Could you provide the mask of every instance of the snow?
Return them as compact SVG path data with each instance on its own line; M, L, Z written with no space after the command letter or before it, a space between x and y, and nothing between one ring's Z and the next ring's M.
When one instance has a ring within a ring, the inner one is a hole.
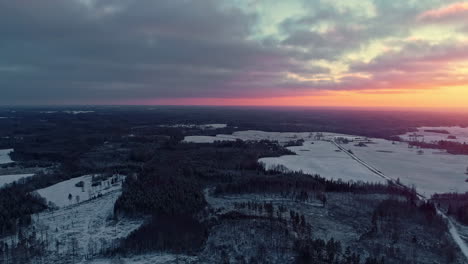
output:
M183 142L190 143L213 143L216 141L234 141L236 140L235 138L231 138L225 137L227 138L221 138L217 136L186 136L183 141Z
M245 131L241 131L235 132L231 135L219 134L215 136L186 136L182 142L201 143L211 143L215 141L231 141L239 139L240 140L249 141L268 140L277 141L281 143L289 142L293 140L306 139L310 139L313 133L293 133L287 132L283 133L279 132L268 132L252 130Z
M413 148L408 148L408 144L403 142L395 142L395 145L390 141L379 139L371 139L375 144L366 144L368 147L358 147L353 144L346 144L342 146L351 150L356 156L395 180L399 178L402 183L408 186L416 186L418 192L427 197L435 193L454 192L464 192L468 191L467 175L465 175L466 169L468 165L468 156L462 155L453 155L433 149L421 149L424 154L418 154L419 149Z
M144 264L158 264L181 263L200 263L196 256L192 256L178 255L166 253L153 253L151 254L145 254L128 257L123 257L119 259L123 262L119 262L121 263ZM110 258L108 259L97 259L79 263L88 264L105 264L120 263L115 261L115 259Z
M260 158L259 162L264 164L266 169L272 169L278 165L282 165L292 171L301 171L310 174L318 174L323 177L329 179L348 181L380 182L385 184L385 180L361 165L348 155L342 151L336 151L339 149L333 143L326 141L307 141L301 146L287 147L297 155L287 155L279 157Z
M0 152L0 164L4 164L11 163L13 162L10 157L9 154L15 150L11 149L1 149Z
M452 127L420 127L417 132L410 132L400 136L403 140L408 141L412 140L412 136L417 135L417 140L420 141L424 140L426 142L437 142L442 140L463 143L468 143L468 127L465 128L461 127L454 126ZM449 134L446 134L434 132L430 132L430 130L445 130L449 132ZM450 136L454 136L457 138L447 138Z
M422 149L422 154L418 153L419 149L409 148L407 143L390 141L381 139L367 139L357 136L323 132L323 133L266 132L262 131L249 130L235 132L231 135L201 136L188 136L184 138L184 142L204 143L211 143L217 140L266 140L277 141L281 144L300 139L304 140L303 146L287 147L296 154L260 159L267 169L271 169L276 165L282 165L293 171L301 171L312 174L320 174L323 178L359 181L380 182L385 182L385 178L380 175L385 175L394 180L400 179L403 184L416 187L419 193L427 197L435 193L454 192L468 192L468 185L466 171L468 164L468 155L452 155L440 150L428 149ZM421 130L436 129L445 129L462 140L464 132L468 133L468 129L457 127L443 127L437 128L425 127ZM337 152L338 147L334 146L333 141L339 138L344 138L355 141L348 144L341 144L345 151ZM365 143L366 147L357 147L355 142L363 142L368 140L372 143ZM348 155L345 150L351 150L355 155Z
M1 189L4 185L12 183L21 179L24 178L30 177L34 175L35 174L15 174L13 175L0 175L0 187Z
M8 119L8 117L0 117L0 119Z
M110 179L103 181L101 185L96 186L92 187L92 179L93 175L87 175L79 177L64 181L42 189L36 191L41 196L46 199L47 202L50 202L59 207L62 207L80 202L83 202L103 194L117 190L121 190L121 183L125 177L120 175L112 176L118 178L118 182L113 185L110 183ZM83 181L85 187L76 187L76 184L81 181ZM70 201L69 199L69 194L73 195ZM77 197L79 197L79 201L77 201Z
M211 123L213 124L203 124L199 125L195 124L183 124L165 125L160 125L160 127L164 127L183 128L197 128L205 130L211 130L225 128L227 127L227 124Z
M70 114L74 114L74 115L78 114L91 113L96 112L94 111L86 111L80 110L74 111L68 110L66 111L62 111L65 113Z
M115 241L126 236L142 225L145 219L133 219L123 218L116 221L113 217L113 212L114 204L121 192L117 190L108 193L99 198L88 201L49 212L45 212L33 215L33 222L26 232L34 232L38 238L44 238L48 241L46 254L39 263L71 263L70 245L73 240L77 241L76 253L77 253L73 263L85 263L85 255L90 257L99 255L101 249L104 250L113 245ZM5 242L11 241L11 239L6 239ZM105 262L95 262L98 263L107 263Z

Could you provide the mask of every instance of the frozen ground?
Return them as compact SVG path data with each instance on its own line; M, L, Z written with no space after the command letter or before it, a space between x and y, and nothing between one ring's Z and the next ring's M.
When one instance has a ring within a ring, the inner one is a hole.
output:
M47 248L47 256L38 263L87 263L83 257L92 258L97 255L102 251L114 245L117 239L125 237L132 231L139 227L143 222L143 220L134 220L125 218L117 220L112 219L113 209L115 201L120 196L120 191L114 191L106 194L99 198L50 212L39 213L33 216L33 223L28 230L36 233L36 237L45 241ZM76 257L72 260L71 251L76 251ZM105 262L95 262L98 263L107 263Z
M266 169L271 169L278 165L282 165L293 171L302 171L309 174L319 174L324 178L347 181L381 182L385 184L386 180L380 177L361 165L351 158L345 153L339 151L337 147L330 142L326 141L307 141L301 146L287 147L298 155L288 155L277 157L262 158L258 161L264 164Z
M420 127L417 132L410 132L400 136L402 138L406 141L410 141L415 140L429 142L437 142L442 140L463 143L468 143L468 127L465 128L461 127ZM436 132L434 131L447 131L448 134L444 133Z
M178 255L163 253L155 253L151 254L146 254L129 257L124 257L116 259L117 258L103 259L97 259L78 263L82 264L112 264L116 263L127 264L161 264L184 263L201 263L197 259L197 257L192 256Z
M237 138L225 137L220 137L220 135L216 135L218 136L186 136L183 141L183 142L192 143L213 143L216 141L235 141L236 139Z
M381 139L373 139L374 144L367 144L367 147L359 147L352 143L343 145L342 146L351 150L359 158L379 170L386 175L394 179L399 179L404 184L408 186L415 185L418 192L426 196L429 196L435 193L452 192L464 192L468 191L468 182L464 181L468 178L465 174L468 163L468 156L462 155L452 155L439 150L427 149L421 149L422 153L419 153L420 149L413 148L409 148L407 143L401 142L393 142Z
M46 199L47 201L52 203L59 207L61 207L77 203L82 202L106 193L121 189L121 186L124 176L119 175L115 175L116 183L111 184L111 179L103 180L100 185L92 186L92 179L93 175L86 175L65 181L56 184L43 189L37 190L38 194ZM82 181L84 185L83 187L77 187L76 184ZM69 195L70 193L73 199L69 200Z
M267 132L255 130L247 130L245 131L237 131L230 135L223 134L219 134L215 136L186 136L183 141L185 142L200 143L211 143L215 141L232 141L237 139L247 141L254 141L263 140L278 141L281 145L292 141L301 140L310 140L325 139L330 140L336 137L348 137L347 135L332 133L328 133L294 132Z
M373 142L365 145L368 147L357 147L356 141L368 141L358 136L346 135L331 133L285 133L256 131L251 130L235 132L231 135L203 136L190 136L185 138L184 142L211 143L217 140L259 140L263 139L277 141L281 143L303 139L303 146L287 148L298 154L272 158L265 158L258 160L265 164L267 168L271 168L275 165L284 165L287 169L314 174L319 174L323 177L328 178L359 181L384 182L385 180L372 172L364 166L350 157L345 152L337 152L337 147L331 142L337 138L344 138L355 141L348 144L342 144L343 148L352 151L358 158L394 180L398 179L406 185L410 186L414 185L421 194L428 196L435 193L452 192L468 192L468 182L464 182L468 177L465 173L468 166L468 156L460 155L452 155L440 150L423 149L409 148L407 143L401 142L393 142L381 139L369 139ZM468 129L454 127L426 128L421 130L447 130L461 140L466 132L468 138Z
M227 127L227 124L224 124L215 123L211 124L203 124L199 125L193 124L183 124L165 125L160 125L160 127L171 127L190 128L197 128L207 130L218 129Z
M74 115L78 114L91 113L96 112L94 111L86 111L82 110L74 111L68 110L66 111L62 111L65 113L70 114L74 114Z
M0 187L1 189L4 185L12 183L19 180L23 178L25 178L35 175L33 174L15 174L13 175L0 175Z
M14 151L13 149L0 149L0 164L5 164L13 162L8 154Z

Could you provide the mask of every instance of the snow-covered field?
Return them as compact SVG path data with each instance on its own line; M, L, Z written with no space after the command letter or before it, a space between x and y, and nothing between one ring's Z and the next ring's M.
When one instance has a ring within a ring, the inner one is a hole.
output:
M92 258L111 246L117 239L125 237L131 232L141 226L144 220L123 218L118 220L112 219L114 204L121 192L119 191L114 191L104 195L97 199L64 208L50 212L45 212L33 215L32 219L33 223L25 232L34 232L38 238L46 241L47 249L47 253L45 257L35 263L89 263L83 258L86 256ZM77 256L72 260L71 254L74 250ZM12 237L3 241L8 243L12 241ZM98 263L110 263L108 262L95 262Z
M13 162L10 157L9 154L15 150L12 149L1 149L0 152L0 164L5 164Z
M112 184L110 179L101 182L101 184L96 186L92 186L92 181L93 175L85 175L55 184L46 188L37 190L37 193L41 196L45 198L48 203L50 202L59 207L61 207L82 202L106 193L121 189L122 182L125 176L119 175L114 176L116 183ZM83 187L77 187L76 184L82 181L83 183ZM72 199L68 199L70 194Z
M160 125L160 127L166 127L183 128L197 128L207 130L211 130L215 129L226 128L228 124L224 124L214 123L212 124L203 124L199 125L193 124L183 124L165 125Z
M435 193L452 192L468 192L468 185L466 172L468 165L468 156L462 155L452 155L440 150L423 149L409 148L406 142L393 142L381 139L369 139L374 143L366 144L368 147L358 147L356 143L342 144L343 148L352 151L357 158L394 180L400 179L403 184L410 186L414 185L421 194L429 196ZM305 143L301 146L287 148L298 154L271 158L263 158L258 161L265 164L266 168L272 168L276 165L283 165L289 170L306 172L312 174L320 174L323 178L359 181L384 182L386 181L342 151L338 152L332 141L338 138L345 138L349 140L367 141L366 139L356 136L331 133L287 133L254 131L237 131L231 135L219 135L211 137L203 136L190 136L185 138L183 142L211 143L217 140L260 140L264 139L276 141L280 143L303 139ZM468 129L451 127L453 128L441 127L443 128L421 128L422 130L441 129L447 130L459 139L463 138Z
M247 141L264 140L268 140L277 141L281 143L284 143L296 140L303 139L305 140L313 138L315 134L313 133L298 133L288 132L284 133L278 132L268 132L252 130L248 130L246 131L241 131L235 132L231 135L221 134L214 136L186 136L183 141L193 143L211 143L215 141L233 141L238 139ZM331 133L328 134L331 135Z
M69 114L75 114L73 115L79 114L92 113L96 111L92 111L76 110L67 110L62 112Z
M216 141L235 141L236 139L237 138L229 137L221 137L221 135L216 135L218 136L186 136L183 141L183 142L192 143L213 143Z
M468 127L464 128L460 127L453 126L455 127L420 127L417 132L410 132L400 136L403 140L408 141L412 141L416 140L418 141L433 142L437 142L442 140L463 143L468 143ZM449 133L439 133L443 131L447 131Z
M34 175L35 174L15 174L13 175L0 175L0 187L1 189L4 185L12 183L21 179L24 178L30 177Z
M266 169L271 169L278 165L282 165L293 171L302 171L309 174L319 174L324 178L347 181L381 182L385 184L386 180L380 177L358 163L345 153L337 150L339 149L329 141L307 141L301 146L287 147L297 155L288 155L277 157L262 158L258 161L264 164Z
M462 155L452 155L439 150L409 148L407 143L396 141L394 145L391 141L380 139L373 139L374 144L367 144L367 147L359 147L354 144L347 144L342 146L352 150L355 155L367 163L376 168L386 175L394 179L399 179L404 184L410 186L414 185L421 194L426 195L430 195L434 193L453 192L464 192L468 191L468 182L464 182L468 177L465 173L468 166L468 156Z

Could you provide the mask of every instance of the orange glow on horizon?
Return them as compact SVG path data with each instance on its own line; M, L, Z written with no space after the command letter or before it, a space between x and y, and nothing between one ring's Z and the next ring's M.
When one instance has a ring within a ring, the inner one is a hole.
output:
M406 90L389 90L329 91L317 95L301 96L266 97L262 98L183 98L159 99L144 101L138 101L138 104L183 105L203 105L226 106L299 106L322 107L363 107L370 108L374 107L385 108L424 108L447 109L464 109L468 110L468 86L436 89Z

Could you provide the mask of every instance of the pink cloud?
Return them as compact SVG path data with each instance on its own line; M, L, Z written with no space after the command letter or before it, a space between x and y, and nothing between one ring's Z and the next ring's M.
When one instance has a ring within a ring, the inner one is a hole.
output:
M465 19L468 15L468 3L466 2L459 2L447 6L436 9L432 9L424 12L417 17L419 18L417 19L426 21L431 20L446 20L457 19L465 17Z

